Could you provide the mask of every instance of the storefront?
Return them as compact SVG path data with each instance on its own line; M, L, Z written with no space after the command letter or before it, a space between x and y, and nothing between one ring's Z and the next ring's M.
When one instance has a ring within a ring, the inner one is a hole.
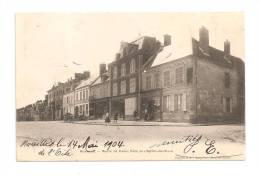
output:
M142 92L142 103L141 110L142 108L141 117L142 119L148 121L161 121L162 115L161 116L162 108L162 90L160 89L154 89L156 90L151 90Z
M91 119L92 118L99 119L103 118L104 114L107 112L109 112L109 99L107 98L104 98L100 99L96 99L91 101L90 107L89 111Z
M127 96L113 97L111 100L111 106L112 118L115 113L118 113L120 119L121 118L123 120L137 120L135 119L135 115L137 112L137 96L135 95L129 95L131 96Z

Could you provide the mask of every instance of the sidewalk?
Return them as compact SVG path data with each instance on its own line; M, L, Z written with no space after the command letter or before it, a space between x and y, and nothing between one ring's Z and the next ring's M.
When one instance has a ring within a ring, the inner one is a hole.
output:
M192 124L188 123L184 123L166 122L148 121L133 121L119 120L116 122L115 123L112 119L111 122L107 124L104 120L88 120L86 121L73 121L69 123L73 123L79 124L96 125L101 125L118 126L184 126L182 127L191 126L195 126Z

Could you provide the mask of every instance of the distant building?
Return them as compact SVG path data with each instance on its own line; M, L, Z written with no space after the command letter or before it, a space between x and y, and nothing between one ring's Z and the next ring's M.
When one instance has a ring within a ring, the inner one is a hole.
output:
M90 91L90 87L93 82L93 79L91 78L86 79L88 80L82 80L80 84L75 88L74 99L74 114L76 118L85 119L87 119L89 116L89 106L90 102L89 99Z
M77 82L74 80L69 80L65 83L66 85L64 90L63 101L63 115L70 114L73 116L74 116L74 107L75 103L74 99L75 95L75 87L81 82Z
M142 74L142 100L143 108L152 107L153 113L149 116L150 120L172 121L179 122L231 122L244 120L244 62L239 58L235 57L230 54L230 45L229 41L224 41L224 51L209 46L209 39L208 30L203 27L200 30L199 41L192 39L192 47L193 53L184 57L178 59L174 58L174 53L171 46L164 47L162 51L158 54L151 67Z
M110 81L109 74L106 68L106 64L100 64L100 71L99 75L96 80L94 80L90 88L90 115L94 117L95 118L102 118L105 113L110 111L109 110L110 85Z
M63 118L62 103L63 103L64 85L64 83L59 82L58 84L54 85L53 86L49 91L48 89L48 106L50 110L51 119L54 120L62 120Z
M63 98L65 91L67 94L66 90L68 90L68 87L72 87L71 86L69 82L64 83L58 82L57 84L53 85L53 87L49 90L48 91L48 113L51 118L51 120L62 120L64 115L63 111L64 109L63 102ZM69 81L76 85L82 80L84 79L88 79L90 75L90 71L86 71L82 73L75 73L75 79L72 79ZM67 105L64 106L67 107Z
M19 109L18 108L16 113L17 121L35 121L44 120L45 110L44 101L40 100L39 100L33 104L31 104Z

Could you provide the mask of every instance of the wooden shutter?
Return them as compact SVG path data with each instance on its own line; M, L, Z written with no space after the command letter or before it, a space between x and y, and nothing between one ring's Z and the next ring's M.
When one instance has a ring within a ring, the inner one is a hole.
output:
M170 111L174 111L174 107L175 103L174 102L174 95L171 95L170 98Z
M174 110L177 111L178 109L178 95L174 95Z
M183 111L187 111L187 103L186 98L187 100L187 95L188 94L184 93L182 95L182 107Z
M226 112L226 100L224 96L223 99L223 112Z
M230 113L232 113L232 104L233 104L232 100L233 100L231 96L230 98Z

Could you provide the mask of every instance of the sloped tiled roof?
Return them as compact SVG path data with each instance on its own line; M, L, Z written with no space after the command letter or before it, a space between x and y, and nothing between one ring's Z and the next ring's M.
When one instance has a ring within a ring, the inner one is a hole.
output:
M150 66L152 67L166 63L171 61L177 59L174 55L174 53L173 46L171 45L164 47L161 52L159 52L154 60L153 64Z
M197 49L196 50L196 52L192 54L202 59L206 59L211 62L218 65L224 66L228 66L228 67L232 66L238 62L243 62L241 59L232 55L230 55L226 56L224 52L220 50L213 47L209 46L209 54L205 53L199 46L199 42L195 39L193 38L192 40L193 48ZM184 58L186 57L176 57L174 53L174 49L172 45L171 45L164 47L161 52L159 52L154 60L153 64L150 66L153 67L170 62L179 59ZM188 56L192 55L190 52L190 54L186 56Z
M224 51L217 49L211 46L209 46L209 55L205 55L201 50L199 46L199 42L195 39L193 37L192 41L193 47L196 49L198 53L194 54L202 58L207 59L209 61L213 63L221 66L225 66L229 67L232 66L238 62L243 62L242 59L239 58L232 55L230 55L226 56L224 52Z
M90 78L86 80L82 80L80 83L75 89L79 89L86 86L90 86L93 82L95 79L94 77L90 77Z

